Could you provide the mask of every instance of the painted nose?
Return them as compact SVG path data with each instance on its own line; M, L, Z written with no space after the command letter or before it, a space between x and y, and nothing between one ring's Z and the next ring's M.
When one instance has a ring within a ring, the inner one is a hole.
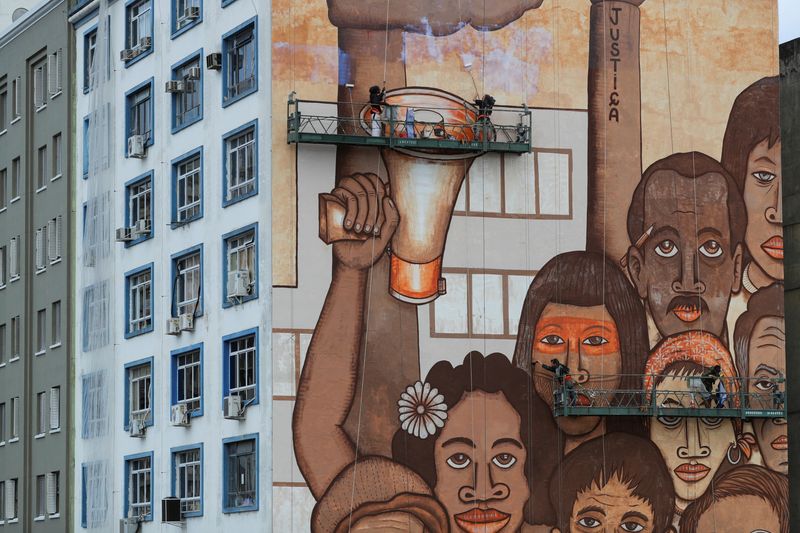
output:
M588 372L581 368L580 345L580 339L571 337L568 341L568 348L566 365L570 368L570 374L577 383L582 384L588 381L589 377Z
M489 492L486 494L480 494L479 487L463 486L459 491L459 498L464 503L471 504L479 501L502 500L506 499L509 495L510 491L507 485L502 483L492 484Z
M779 208L774 206L771 206L766 209L765 214L766 219L771 223L776 224L782 224L782 217Z
M708 457L710 454L710 448L704 445L701 440L699 427L700 423L700 419L686 420L686 437L684 445L678 447L678 456L683 459L702 457Z
M683 254L682 261L682 271L679 279L673 281L672 286L673 291L679 293L687 293L700 294L705 292L705 284L698 279L699 277L697 271L698 266L695 253L688 252Z

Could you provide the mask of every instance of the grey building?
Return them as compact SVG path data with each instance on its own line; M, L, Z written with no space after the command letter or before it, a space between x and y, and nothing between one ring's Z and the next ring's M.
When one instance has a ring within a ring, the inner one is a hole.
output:
M2 533L66 531L70 523L71 435L69 419L71 350L70 327L70 281L71 175L68 155L70 142L69 37L65 0L40 1L0 33L0 522Z

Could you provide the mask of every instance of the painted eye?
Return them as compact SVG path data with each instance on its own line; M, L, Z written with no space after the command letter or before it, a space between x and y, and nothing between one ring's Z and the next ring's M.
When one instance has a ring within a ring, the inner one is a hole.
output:
M756 178L759 183L764 184L768 184L772 182L776 178L775 174L765 171L758 171L751 174Z
M677 247L673 241L667 239L662 241L656 246L655 251L658 255L662 257L669 258L675 256L678 252Z
M659 416L658 421L663 425L667 427L672 429L678 427L681 423L681 418L676 416Z
M761 391L770 391L774 389L776 385L774 382L767 380L760 380L755 383L756 388Z
M644 526L638 523L634 522L628 522L621 524L621 529L626 532L635 533L640 532L644 530Z
M552 334L553 335L548 335L542 338L540 342L544 344L548 344L557 345L564 344L564 340L560 336Z
M578 524L584 527L591 528L596 528L600 526L601 522L595 518L589 517L584 517L577 521Z
M723 419L720 417L704 417L701 419L704 425L710 428L714 428L719 427L722 423Z
M583 344L593 346L599 346L608 343L608 340L601 336L590 336L583 341Z
M504 469L508 469L516 463L517 459L513 455L506 453L502 453L495 456L492 460L493 463L500 468Z
M450 466L455 469L463 469L467 467L471 464L471 459L465 454L461 453L457 453L448 458L446 462Z
M700 252L705 256L711 258L715 258L719 257L723 255L723 251L721 246L719 242L713 240L709 240L700 247Z

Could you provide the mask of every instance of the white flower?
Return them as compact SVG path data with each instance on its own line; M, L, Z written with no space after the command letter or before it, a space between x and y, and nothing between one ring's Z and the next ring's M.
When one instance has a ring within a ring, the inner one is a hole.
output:
M398 401L399 411L399 417L402 429L412 435L424 439L435 434L438 428L442 428L447 417L447 405L445 405L443 395L439 394L438 390L427 383L418 381L413 385L409 385L401 395L401 399Z

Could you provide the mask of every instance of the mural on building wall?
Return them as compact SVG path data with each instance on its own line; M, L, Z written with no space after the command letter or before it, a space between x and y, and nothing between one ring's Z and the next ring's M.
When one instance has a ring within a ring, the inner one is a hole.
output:
M705 136L699 120L696 147L675 140L672 121L691 120L670 98L669 64L657 96L647 95L657 75L647 47L663 46L669 22L665 0L562 0L579 17L570 39L584 39L585 132L585 179L573 178L573 162L548 190L541 149L558 155L559 131L552 146L528 119L533 96L506 89L489 96L486 78L518 75L504 69L520 63L516 49L487 45L507 62L486 56L487 40L508 32L542 41L543 22L559 14L555 0L406 2L400 10L383 0L329 0L316 11L319 27L335 26L337 83L326 109L339 118L336 133L370 139L393 137L393 146L371 147L368 142L337 145L332 179L298 191L299 221L314 220L314 231L288 232L299 250L323 245L332 262L300 267L287 296L321 302L315 324L288 324L312 333L304 358L292 356L298 377L293 401L291 444L296 463L315 504L298 531L526 532L788 532L787 433L785 419L711 416L714 408L739 407L744 398L762 398L773 407L784 402L785 348L778 84L770 39L759 45L763 63L753 60ZM484 308L476 310L475 264L487 265L486 242L550 250L554 246L536 225L572 216L573 188L585 188L585 241L561 243L556 229L555 251L525 269L499 269L504 334L486 333L488 286L481 287ZM555 416L560 401L576 406L622 406L627 391L641 391L644 405L707 410L708 416ZM446 322L444 300L464 296L468 336L450 336L444 353L430 349L426 307ZM496 217L487 213L489 174L499 175L501 195L512 188L518 169L533 185L502 197ZM443 66L439 86L435 69L454 48L472 84L457 83ZM714 99L729 86L705 78L691 99ZM563 194L570 205L550 218L541 215L545 196ZM481 238L483 249L473 249L453 236L453 226L479 219L461 239ZM322 154L294 146L298 176ZM481 255L456 284L454 257ZM737 15L716 18L734 47ZM685 41L689 62L717 53ZM513 212L512 205L528 194L534 207L528 217ZM521 270L536 272L524 286L510 279ZM486 154L529 144L528 154ZM522 219L525 239L503 230ZM688 9L691 0L674 0L668 9ZM655 114L670 124L667 133L655 125ZM330 280L328 287L307 292L320 279ZM286 310L276 304L273 314L279 324ZM507 336L504 353L490 348ZM774 9L774 1L762 0L759 8ZM320 73L292 73L307 80Z

